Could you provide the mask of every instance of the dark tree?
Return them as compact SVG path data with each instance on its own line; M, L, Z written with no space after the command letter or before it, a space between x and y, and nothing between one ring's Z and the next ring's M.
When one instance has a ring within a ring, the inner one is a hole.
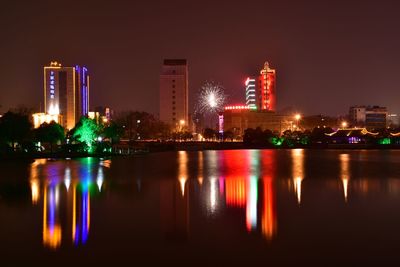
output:
M203 134L203 136L204 138L209 140L210 139L214 139L216 136L216 131L213 129L209 128L205 128Z
M113 144L118 143L120 139L123 134L123 127L118 125L118 124L113 121L103 129L103 136L105 139L109 139L111 144Z
M27 114L17 113L11 112L9 111L3 115L0 119L0 135L2 142L6 143L10 143L14 151L17 143L20 144L28 138L32 125Z
M35 139L43 143L47 143L51 145L50 146L51 152L53 152L53 147L57 142L61 142L64 141L65 137L65 132L63 127L59 124L53 121L49 123L44 123L40 125L40 127L35 130Z

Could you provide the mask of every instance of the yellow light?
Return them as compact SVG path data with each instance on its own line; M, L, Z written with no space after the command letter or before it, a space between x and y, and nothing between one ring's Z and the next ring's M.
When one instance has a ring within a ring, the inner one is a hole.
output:
M294 117L296 121L297 119L297 121L301 119L301 115L299 114L295 114L295 116Z
M183 120L180 120L180 125L184 125L185 124L185 120L181 119Z
M345 121L343 121L341 125L342 125L342 128L346 128L348 125L349 124Z

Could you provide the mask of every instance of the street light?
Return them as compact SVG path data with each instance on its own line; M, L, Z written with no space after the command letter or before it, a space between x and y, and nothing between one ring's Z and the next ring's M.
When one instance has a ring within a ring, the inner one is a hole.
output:
M299 124L300 118L301 120L301 115L298 113L294 115L294 119L296 120L296 127L293 128L297 128L300 129Z
M349 124L345 121L344 120L341 124L342 128L346 128L348 125Z

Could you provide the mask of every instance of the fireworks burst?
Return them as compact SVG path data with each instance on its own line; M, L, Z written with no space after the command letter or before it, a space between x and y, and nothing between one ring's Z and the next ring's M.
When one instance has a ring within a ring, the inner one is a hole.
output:
M199 113L214 114L222 110L223 106L226 101L226 96L224 92L224 88L222 86L218 85L213 82L206 82L201 88L199 93L198 104L196 110Z

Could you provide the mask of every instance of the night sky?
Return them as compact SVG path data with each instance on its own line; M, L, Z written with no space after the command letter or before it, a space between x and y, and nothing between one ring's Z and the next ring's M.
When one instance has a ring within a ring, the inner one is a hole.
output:
M27 1L9 0L1 3L0 14L0 111L5 112L8 108L23 105L38 109L43 99L43 66L54 60L70 65L80 64L88 66L91 76L91 108L98 105L107 105L116 110L142 110L158 114L159 74L163 58L187 58L189 63L190 106L195 105L196 93L204 81L213 80L224 86L232 104L242 103L244 98L244 81L247 75L257 74L266 59L277 72L278 109L292 107L305 114L318 114L339 115L347 113L349 105L362 104L374 104L387 106L391 112L400 113L400 1L393 1L235 1L115 1Z

